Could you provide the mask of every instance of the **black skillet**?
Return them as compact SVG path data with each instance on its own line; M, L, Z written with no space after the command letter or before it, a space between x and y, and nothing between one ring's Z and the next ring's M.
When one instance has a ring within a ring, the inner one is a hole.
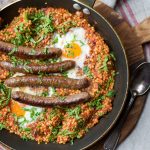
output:
M91 128L87 134L81 139L79 139L75 140L73 146L69 143L68 143L64 145L60 145L55 143L43 144L38 145L36 142L30 141L24 141L16 135L14 134L10 134L8 131L4 130L0 131L0 141L13 148L19 150L29 150L33 149L40 150L51 150L55 149L58 150L75 150L84 149L89 147L96 142L104 137L112 127L115 123L119 116L124 106L127 94L128 88L128 79L129 81L128 72L128 66L125 51L120 40L118 36L111 25L108 23L106 19L91 8L93 5L95 0L82 0L82 2L80 2L69 0L23 0L16 2L9 5L4 8L0 11L0 15L4 20L4 24L6 24L10 22L14 17L18 15L18 12L17 12L20 7L35 7L39 8L51 6L52 7L61 8L59 7L64 8L68 10L73 13L77 10L72 6L76 6L73 4L78 4L81 8L82 12L84 8L84 12L90 14L85 16L88 18L90 24L94 25L97 31L98 32L103 36L106 42L114 53L116 58L116 69L119 73L116 77L115 85L115 89L117 92L116 96L113 103L113 110L104 117L101 120L95 127Z

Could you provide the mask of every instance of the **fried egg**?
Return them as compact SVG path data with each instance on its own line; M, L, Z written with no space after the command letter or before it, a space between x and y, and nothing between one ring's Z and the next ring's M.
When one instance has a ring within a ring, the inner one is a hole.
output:
M17 117L17 121L18 123L21 128L25 128L30 124L36 121L40 115L44 112L45 109L41 107L37 107L33 106L20 103L13 100L10 103L10 108L12 113ZM44 90L44 86L42 90L42 88L34 87L36 88L30 87L15 87L17 88L12 88L12 91L20 91L33 95L38 95L40 96L43 92ZM49 86L47 93L48 91L48 96L50 97L55 93L54 88L50 87Z
M77 28L71 28L66 34L62 35L55 33L52 40L52 44L51 46L53 47L62 49L62 55L61 57L62 61L65 60L74 60L76 63L76 67L73 69L69 70L67 74L69 76L67 77L78 79L83 78L86 76L84 75L79 75L78 73L79 69L83 69L84 65L84 63L87 57L89 57L90 53L90 46L88 44L88 40L86 38L86 32L84 28L80 27L75 27Z
M17 121L20 127L25 128L30 124L36 121L39 116L43 113L45 109L44 108L32 106L20 103L13 100L10 103L10 108L12 113L17 117ZM18 87L12 88L12 92L16 91L20 91L33 95L39 95L39 96L45 91L45 87L30 87L26 86L28 87ZM24 74L22 73L16 73L12 76L15 77L20 76L24 76Z
M62 35L55 33L52 41L53 47L62 49L62 60L73 60L75 61L77 66L81 68L83 68L86 57L88 57L90 54L90 46L88 44L88 40L86 38L86 33L85 29L80 27L75 27L77 28L71 28L66 34Z
M44 112L44 108L41 108L27 105L23 104L20 103L12 100L10 103L10 109L13 114L17 117L17 121L20 127L25 128L30 124L36 121L37 119L40 115L41 114Z

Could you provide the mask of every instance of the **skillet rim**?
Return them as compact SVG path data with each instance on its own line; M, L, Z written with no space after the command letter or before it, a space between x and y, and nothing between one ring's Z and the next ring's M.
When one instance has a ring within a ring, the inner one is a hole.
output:
M126 85L125 94L124 92L125 98L124 96L123 101L120 109L114 120L113 120L111 124L107 129L108 130L104 130L106 131L102 133L104 134L102 134L95 140L91 143L86 146L80 149L82 150L86 149L90 147L100 140L101 139L112 129L119 118L125 105L125 103L127 99L128 92L129 86L129 66L127 56L125 50L125 49L121 40L118 34L110 23L104 16L99 13L93 8L82 2L77 0L71 0L82 5L83 6L84 6L90 10L91 10L105 21L114 33L122 49L123 54L125 59L126 72L127 82L126 80ZM15 1L10 3L6 5L0 9L0 12L6 8L22 0L17 0ZM16 150L15 149L11 147L0 141L0 143L4 144L7 147L11 149L12 149Z

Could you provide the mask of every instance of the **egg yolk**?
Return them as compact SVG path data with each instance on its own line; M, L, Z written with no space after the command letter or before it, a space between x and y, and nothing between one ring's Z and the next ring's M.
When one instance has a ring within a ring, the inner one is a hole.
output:
M12 100L10 104L10 108L12 113L13 113L17 116L20 117L25 115L25 111L22 109L21 105L18 105L20 104Z
M67 58L74 58L78 56L80 56L82 51L80 46L76 43L72 42L72 43L67 44L64 49L63 56Z

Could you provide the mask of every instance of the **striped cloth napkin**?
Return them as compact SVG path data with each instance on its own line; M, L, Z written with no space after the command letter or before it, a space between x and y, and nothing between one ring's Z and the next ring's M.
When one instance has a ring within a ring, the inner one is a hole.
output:
M145 19L149 17L150 17L150 0L102 0L104 3L113 8L122 15L123 18L129 23L130 23L131 26L135 26L136 25ZM144 49L147 61L150 62L150 43L148 43L144 45Z

